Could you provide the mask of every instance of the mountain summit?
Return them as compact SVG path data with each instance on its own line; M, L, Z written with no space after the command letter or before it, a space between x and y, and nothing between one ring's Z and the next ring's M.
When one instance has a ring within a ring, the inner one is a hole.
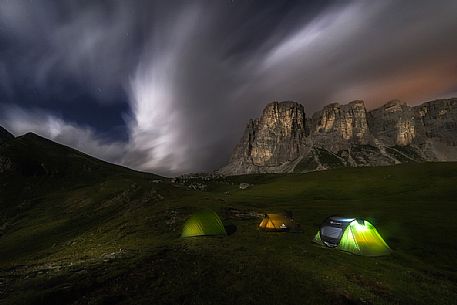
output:
M227 175L258 173L305 172L340 167L380 166L409 162L440 161L457 161L457 98L431 101L412 107L395 99L374 110L367 111L363 101L357 100L344 105L333 103L328 105L310 117L306 116L303 105L293 102L272 102L266 106L260 118L249 121L241 140L234 150L228 164L219 171Z

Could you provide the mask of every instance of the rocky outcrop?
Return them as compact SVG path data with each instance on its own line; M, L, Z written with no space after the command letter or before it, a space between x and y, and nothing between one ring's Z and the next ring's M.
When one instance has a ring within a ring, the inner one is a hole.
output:
M439 161L452 161L457 160L457 98L452 99L446 99L428 102L413 108L414 112L416 124L416 130L417 144L420 145L429 158L434 158Z
M230 169L226 170L235 174L240 174L246 172L271 172L289 170L276 168L284 165L288 165L306 152L307 147L306 142L307 136L306 132L307 128L305 115L303 106L293 102L274 102L267 105L264 110L262 116L258 119L250 120L240 142L235 148L230 161Z
M333 151L338 151L347 148L353 144L368 144L370 137L367 120L367 113L363 101L353 101L346 105L341 105L335 103L325 106L323 110L318 112L313 115L312 124L312 137L315 145Z
M389 146L398 145L403 146L412 144L415 137L415 118L413 109L404 103L397 100L389 102L381 107L370 111L368 117L368 123L370 131L374 137L384 144Z
M367 112L363 102L358 100L342 105L335 103L327 105L320 111L307 118L302 105L292 102L274 102L267 105L260 118L250 121L240 142L236 147L227 166L223 167L219 172L228 175L271 172L302 172L348 166L379 166L406 162L445 161L457 160L457 98L428 102L414 108L397 100L391 101L376 109Z

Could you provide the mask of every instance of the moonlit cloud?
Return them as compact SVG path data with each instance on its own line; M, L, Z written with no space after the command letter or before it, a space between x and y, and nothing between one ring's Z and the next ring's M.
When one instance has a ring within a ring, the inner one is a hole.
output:
M362 10L360 4L350 6L331 8L323 12L308 23L297 30L278 43L268 52L263 61L263 67L268 68L289 62L301 63L306 60L308 53L313 52L322 47L323 44L332 44L337 43L346 38L346 34L354 29L354 19L359 18L357 22L362 24L361 17ZM330 45L324 46L329 49Z
M211 170L221 166L226 162L248 119L257 116L265 104L273 100L294 100L303 104L309 115L331 102L364 99L368 108L373 108L391 99L397 98L412 104L457 93L457 40L453 39L457 32L457 1L376 2L354 1L327 3L322 2L208 1L112 1L108 2L80 1L14 1L0 0L0 124L17 135L32 131L105 160L137 169L172 175L185 172Z
M133 166L146 170L153 170L159 168L164 168L174 172L192 168L186 164L188 149L184 140L185 131L177 127L183 119L179 110L179 88L174 87L176 74L180 72L180 68L177 64L177 59L186 51L185 46L198 19L198 12L191 8L176 16L177 23L172 25L170 29L161 36L151 38L159 45L153 44L147 46L130 82L129 93L133 116L128 125L131 137L129 143L130 153L124 161L129 164L140 161ZM144 154L143 158L137 159L137 152ZM167 37L174 37L171 41Z
M14 60L7 62L4 58L0 58L0 62L8 64L9 73L14 75L17 79L24 79L32 85L49 90L54 86L53 78L57 77L63 79L70 78L84 86L89 90L97 94L101 92L105 94L99 101L109 103L118 87L124 84L133 63L130 53L134 43L135 17L125 1L115 1L116 5L112 6L108 13L103 6L95 4L89 5L83 2L79 5L67 1L60 8L68 13L60 15L59 8L54 1L13 1L1 0L0 5L0 25L5 39L9 44L19 46L11 56Z

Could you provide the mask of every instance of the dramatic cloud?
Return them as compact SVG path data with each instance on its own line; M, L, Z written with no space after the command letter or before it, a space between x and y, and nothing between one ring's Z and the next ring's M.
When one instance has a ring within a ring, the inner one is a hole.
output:
M0 124L17 134L32 131L106 160L139 169L170 175L185 172L215 169L226 162L233 146L237 142L248 119L258 115L265 104L272 100L293 100L303 103L309 115L329 102L346 102L353 99L364 99L369 109L395 98L414 104L440 97L447 97L457 92L457 40L453 39L457 32L457 1L376 2L358 1L326 3L322 1L298 3L291 1L174 1L170 3L163 1L14 1L0 0Z

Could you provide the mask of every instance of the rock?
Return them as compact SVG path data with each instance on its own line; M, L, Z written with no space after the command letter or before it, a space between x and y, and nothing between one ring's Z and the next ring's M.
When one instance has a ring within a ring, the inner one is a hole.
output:
M3 173L10 171L14 168L11 159L5 156L0 155L0 174Z
M264 218L265 214L250 210L240 210L235 208L229 207L223 209L223 213L224 213L226 218L232 219L243 220L260 219Z
M207 185L202 183L196 182L192 183L191 183L187 185L188 188L192 190L201 191L206 191L207 189Z
M396 164L406 162L441 161L457 161L457 98L432 101L413 107L409 106L397 100L393 100L378 108L367 112L363 101L357 100L345 105L334 103L328 105L307 119L302 105L292 102L274 102L267 105L260 118L249 121L241 140L234 150L228 164L217 172L226 175L234 175L256 173L304 172L339 167L375 166Z
M249 188L251 185L248 183L240 183L239 186L240 189L243 190Z
M455 161L457 158L457 98L446 99L429 102L413 108L416 122L417 145L421 146L428 158L440 161Z
M380 107L369 112L369 117L368 122L370 130L374 137L384 144L389 146L398 145L403 146L410 145L413 141L415 137L415 121L413 108L397 100L393 100Z
M352 144L368 144L370 136L368 126L366 109L363 101L353 101L346 105L340 105L336 103L325 106L323 110L314 114L312 121L312 138L315 146L321 147L328 150L336 152L348 148Z
M287 165L306 152L306 120L303 106L294 102L272 102L266 106L260 119L250 120L243 136L240 142L235 148L228 166L219 171L223 174L241 174L249 172L269 172L269 167L273 171L282 165Z

